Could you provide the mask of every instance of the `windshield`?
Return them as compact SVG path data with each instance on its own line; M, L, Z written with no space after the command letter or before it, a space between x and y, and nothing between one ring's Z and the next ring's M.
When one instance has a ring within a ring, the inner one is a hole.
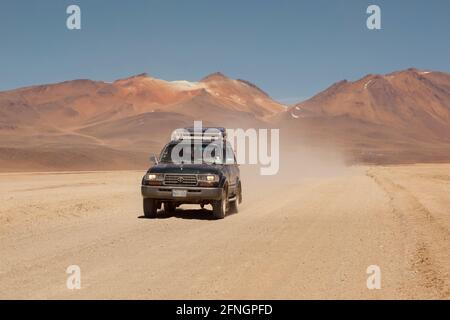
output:
M172 163L197 164L201 163L216 164L224 164L224 158L227 159L227 163L234 163L234 154L230 147L225 148L223 144L217 143L201 144L203 143L192 143L190 144L182 143L170 144L165 147L160 156L160 162L167 163Z

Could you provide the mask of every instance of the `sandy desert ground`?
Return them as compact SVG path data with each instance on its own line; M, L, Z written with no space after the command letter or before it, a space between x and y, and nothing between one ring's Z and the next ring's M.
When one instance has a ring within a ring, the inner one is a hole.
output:
M326 174L276 182L245 179L244 201L239 212L219 221L210 220L209 211L188 207L181 208L172 216L161 214L160 218L152 220L142 218L139 184L142 172L134 171L67 173L23 173L0 174L0 298L76 299L85 298L174 298L187 299L246 298L295 299L299 298L352 299L450 298L450 165L431 165L420 165L379 167L353 167ZM81 269L81 290L66 289L66 268L70 265L79 265ZM382 273L381 290L368 290L366 286L368 265L379 265Z

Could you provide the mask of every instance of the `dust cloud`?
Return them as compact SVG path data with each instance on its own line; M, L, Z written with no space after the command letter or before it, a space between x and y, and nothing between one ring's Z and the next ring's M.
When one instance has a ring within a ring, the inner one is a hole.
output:
M258 196L262 194L269 194L273 191L279 189L296 187L304 184L310 180L324 179L347 175L352 172L352 168L346 165L344 156L339 152L330 148L296 145L285 143L280 144L279 163L279 171L274 175L261 175L260 170L262 165L258 164L254 165L240 165L241 179L243 187L244 195L251 196Z

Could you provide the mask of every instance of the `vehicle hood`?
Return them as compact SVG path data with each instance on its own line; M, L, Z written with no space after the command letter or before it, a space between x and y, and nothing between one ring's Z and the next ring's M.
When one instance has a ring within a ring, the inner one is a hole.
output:
M215 164L182 164L161 163L150 168L148 172L155 173L166 173L187 174L216 174L220 175L223 165Z

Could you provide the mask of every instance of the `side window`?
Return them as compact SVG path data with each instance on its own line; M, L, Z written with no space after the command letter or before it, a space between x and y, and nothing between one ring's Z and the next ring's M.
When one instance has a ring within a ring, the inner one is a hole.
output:
M226 145L226 164L235 164L236 162L236 161L235 157L234 152L230 144L230 143L227 142Z

